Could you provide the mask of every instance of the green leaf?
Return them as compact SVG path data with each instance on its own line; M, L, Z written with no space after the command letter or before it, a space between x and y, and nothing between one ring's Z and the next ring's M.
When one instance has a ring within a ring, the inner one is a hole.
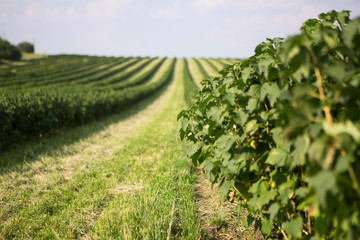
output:
M345 23L346 25L349 21L350 13L350 11L343 10L343 11L338 12L338 20L341 27L343 28L345 27Z
M247 123L245 126L245 130L247 134L251 134L250 133L257 130L259 126L259 124L258 124L256 119L254 119L248 122Z
M189 156L191 156L197 152L201 147L202 146L198 143L194 143L189 141L187 141L186 146L186 154Z
M254 98L250 98L250 100L248 102L247 109L248 109L250 113L252 113L259 110L261 107L261 103L258 99Z
M229 151L230 147L231 149L233 145L238 139L239 141L239 136L235 135L227 134L228 135L223 135L219 137L215 143L220 151Z
M258 65L259 66L259 70L260 74L264 74L265 78L268 79L269 74L269 70L270 66L274 64L274 57L268 54L264 54L259 60Z
M293 160L291 163L291 168L293 168L297 166L300 166L305 164L306 154L310 145L310 139L307 135L303 135L298 137L297 137L294 144L295 149L292 153L291 155Z
M189 126L189 120L185 118L184 117L181 121L181 126L182 130L186 131L188 126Z
M304 198L307 194L309 191L310 190L306 187L301 187L295 190L295 195L301 198Z
M280 171L275 170L269 175L271 176L271 180L275 185L275 187L279 187L282 184L288 180L286 174L280 172Z
M242 78L244 83L246 84L252 73L254 72L252 68L250 67L248 67L242 70Z
M228 111L226 111L227 107L227 105L223 105L219 107L215 106L211 107L207 114L207 115L210 119L214 121L218 124L222 124L222 121L223 123L225 117L228 115Z
M226 167L227 172L228 171L232 174L238 174L238 169L236 163L237 162L233 159L230 159L231 155L231 154L227 153L229 154L229 159L225 160L224 159L223 166Z
M240 124L240 126L244 126L246 123L248 119L249 115L248 113L247 113L243 110L239 110L237 113L239 114L236 116L239 116L235 119L236 123Z
M233 179L229 180L223 179L220 183L219 188L223 195L223 196L227 196L229 192L229 189L234 186L235 180Z
M336 179L334 173L330 171L321 171L313 177L311 178L310 183L315 189L316 194L319 202L322 207L326 208L327 204L326 197L327 197L327 193L331 190L335 190L337 188L336 183Z
M286 165L287 165L291 158L289 153L281 149L276 148L271 150L265 162L271 165L277 166L278 167L282 167Z
M272 189L273 190L263 192L261 195L257 195L257 194L248 201L248 205L256 211L256 210L260 210L272 200L274 200L276 196L276 192Z
M354 124L354 123L349 120L348 120L344 123L333 123L323 122L323 126L326 133L331 136L334 137L342 133L346 133L353 137L354 140L358 143L360 143L360 131Z
M275 199L276 195L276 194L275 190L271 189L271 190L264 192L260 195L258 196L260 196L258 200L259 205L263 206L269 203L270 201Z
M301 238L302 235L301 230L302 232L302 227L303 221L301 217L299 216L296 217L289 220L284 223L283 222L283 227L286 231L288 233L293 237L296 238Z
M178 120L184 116L189 112L185 110L183 110L178 114L177 119Z
M279 127L276 127L271 130L272 137L277 146L280 147L284 145L284 142L283 129Z
M281 95L281 91L277 84L275 83L266 83L269 85L264 88L264 89L266 92L267 98L268 98L270 102L270 106L273 107L274 107L277 100L280 96Z
M268 235L271 231L272 224L271 223L268 218L264 217L264 218L261 225L261 231L264 235Z
M348 24L344 29L342 35L343 35L344 43L348 48L353 49L355 48L356 44L358 44L355 37L360 35L360 18L357 18Z
M335 167L335 170L339 173L341 173L347 171L352 162L354 162L354 156L348 154L344 156L340 156L337 160Z
M251 97L252 98L260 99L261 97L261 86L257 84L252 84L254 85L251 85L247 93L247 95Z
M280 204L276 202L272 204L269 208L270 217L269 221L271 225L272 224L274 219L278 213L280 209Z

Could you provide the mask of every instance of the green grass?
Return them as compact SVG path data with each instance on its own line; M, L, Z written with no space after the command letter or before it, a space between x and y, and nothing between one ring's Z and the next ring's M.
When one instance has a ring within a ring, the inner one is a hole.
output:
M193 194L194 175L190 170L190 164L183 153L183 149L176 136L176 115L184 106L184 102L178 100L182 98L182 83L177 79L176 93L169 101L167 106L144 130L140 131L138 136L129 144L125 150L126 155L135 159L135 165L127 175L121 186L128 186L129 190L119 194L105 210L101 218L97 223L91 237L105 239L111 238L122 239L166 239L170 234L177 239L198 239L200 233L195 214L196 210ZM175 76L182 78L184 63L182 59L177 65Z
M126 135L128 139L121 139L121 131L128 131L118 127L114 119L96 131L85 138L81 138L74 133L74 140L65 144L59 139L50 140L51 144L62 144L67 146L55 150L40 152L47 140L39 140L40 144L26 145L31 154L23 154L23 161L17 160L10 166L4 166L1 170L0 195L3 194L1 201L0 239L69 239L82 238L105 239L199 239L200 235L199 224L196 218L196 207L193 190L194 176L190 163L185 156L182 146L178 138L176 116L179 111L185 108L183 82L184 60L177 61L173 82L164 94L171 94L165 107L151 115L149 120L145 120L136 128ZM94 123L82 128L78 134L95 131L97 125ZM16 150L5 155L9 158L15 157ZM32 154L28 146L33 146L35 150ZM24 157L30 155L29 161ZM25 150L20 146L20 152Z
M27 60L38 59L47 57L49 55L43 54L29 53L25 52L21 52L22 56L21 60Z

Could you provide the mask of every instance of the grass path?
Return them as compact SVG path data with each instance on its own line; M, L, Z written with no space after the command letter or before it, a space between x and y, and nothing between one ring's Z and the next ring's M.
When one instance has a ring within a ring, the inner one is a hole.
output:
M200 82L204 79L208 77L208 75L205 75L201 70L199 67L199 65L194 58L189 58L188 60L187 58L188 68L189 66L189 71L196 84L196 85L200 86Z
M196 210L193 189L193 174L177 136L176 114L184 108L182 76L184 61L180 60L176 65L174 80L162 96L142 110L142 105L134 108L135 113L127 117L114 116L106 120L76 129L70 133L63 133L62 137L74 137L72 141L66 140L69 144L60 142L63 138L52 138L28 145L2 155L1 160L9 163L0 167L0 239L37 239L42 238L59 239L89 238L94 239L167 239L171 237L187 239L198 239L200 235L199 226L196 221ZM85 133L89 135L85 139L77 136ZM49 144L50 150L44 149L43 144ZM55 145L62 145L57 149Z
M216 59L210 58L211 59L207 59L209 63L210 63L214 66L215 66L218 72L222 70L223 70L223 69L225 65L226 64Z
M209 76L212 76L217 77L215 76L220 76L220 74L219 74L217 69L210 63L209 63L207 59L206 59L200 58L202 59L198 59L199 62L205 71Z
M173 82L162 96L141 111L137 112L142 106L140 104L134 108L124 116L115 116L107 119L107 122L114 122L92 135L83 139L68 144L62 143L63 139L75 139L79 136L96 131L96 129L101 128L102 123L95 123L72 130L69 134L65 133L58 138L42 141L38 144L33 144L1 154L0 159L0 163L9 163L14 162L11 167L5 165L0 168L0 200L1 204L0 213L0 220L3 221L14 215L14 211L17 211L28 205L40 196L56 186L70 180L74 174L79 172L95 162L100 158L106 158L112 156L112 154L123 146L124 141L128 138L152 117L162 109L170 96L171 90L175 87ZM55 150L47 152L42 149L44 145ZM55 145L64 145L62 149L56 149ZM131 111L136 113L131 115Z
M112 190L120 193L104 211L97 222L93 231L89 234L91 238L105 239L109 238L132 239L167 239L171 238L198 239L200 235L199 225L196 221L196 208L193 194L194 173L191 172L191 164L187 161L182 147L177 136L178 129L176 119L178 112L186 107L183 98L183 85L182 80L183 76L184 60L179 60L176 65L175 72L176 91L172 96L164 110L158 115L133 138L128 143L124 156L128 157L129 161L134 161L134 165L127 174L125 179Z
M240 216L237 215L236 207L236 203L231 203L223 198L219 190L217 184L215 186L211 186L211 184L199 167L196 170L196 177L195 192L197 204L197 211L200 221L200 229L205 240L206 239L247 239L251 240L256 239L263 239L259 231L254 231L254 229L248 229L244 227L244 223L241 221L239 223L239 216L241 220L246 215L246 212L241 212ZM194 82L200 82L203 76L199 71L191 71L191 69L199 69L199 65L194 61L189 61L189 72ZM210 72L205 72L209 75L214 72L212 68Z

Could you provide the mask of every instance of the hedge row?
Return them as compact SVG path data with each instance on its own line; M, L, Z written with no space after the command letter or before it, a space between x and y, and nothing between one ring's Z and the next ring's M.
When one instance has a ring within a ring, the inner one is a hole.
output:
M124 109L154 93L171 80L172 74L174 68L175 60L173 62L165 72L155 81L147 85L140 85L117 91L111 90L85 90L81 88L76 88L71 91L58 89L51 91L26 91L21 94L12 92L6 93L0 93L0 148L26 138L46 135L58 129L68 128L98 119L106 115L124 110Z
M249 226L260 227L263 234L269 238L302 239L359 239L360 233L360 93L360 18L350 21L348 11L320 14L318 19L311 19L302 24L301 33L284 40L279 38L270 39L256 47L254 56L227 67L221 72L222 76L203 80L194 104L187 110L180 113L181 124L180 135L187 145L187 153L194 164L200 164L211 183L219 182L221 191L227 196L231 192L235 193L235 198L239 199L238 210L245 207L250 214L243 221Z

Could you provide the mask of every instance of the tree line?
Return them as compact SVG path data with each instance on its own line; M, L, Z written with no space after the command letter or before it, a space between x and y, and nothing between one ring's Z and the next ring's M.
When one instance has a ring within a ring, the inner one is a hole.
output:
M8 41L0 37L0 60L3 59L12 60L17 61L15 60L20 60L22 55L21 52L34 53L34 45L28 42L22 42L20 43L16 46L12 44Z

